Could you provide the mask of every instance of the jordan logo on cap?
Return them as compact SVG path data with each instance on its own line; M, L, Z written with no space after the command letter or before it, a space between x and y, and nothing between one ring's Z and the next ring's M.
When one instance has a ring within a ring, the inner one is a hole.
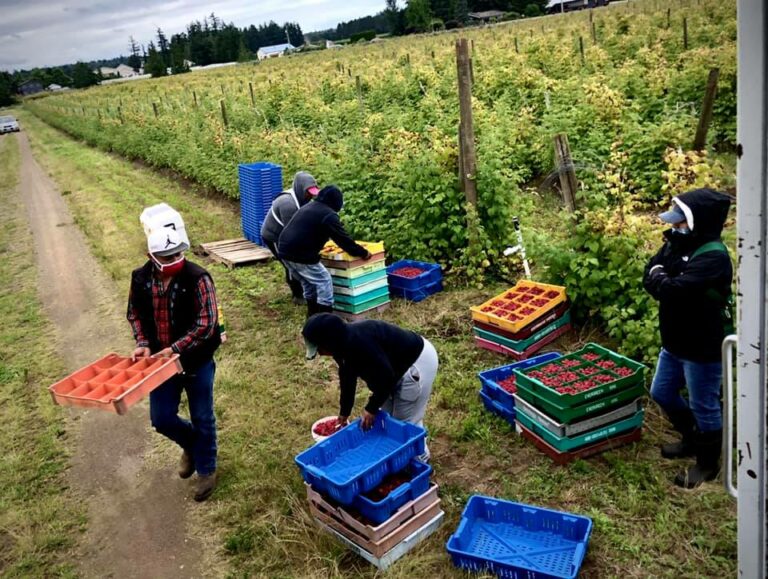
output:
M175 243L171 241L170 236L169 234L167 237L167 239L164 250L165 248L166 250L169 246L173 246L174 244Z

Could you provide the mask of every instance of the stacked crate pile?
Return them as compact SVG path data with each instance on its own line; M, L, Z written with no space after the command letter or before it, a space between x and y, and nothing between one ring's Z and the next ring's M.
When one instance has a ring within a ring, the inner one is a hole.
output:
M443 287L442 282L443 278L440 264L410 260L401 260L387 267L387 273L391 295L403 298L410 301L419 302L436 293L442 291Z
M328 242L321 252L321 261L331 274L334 287L334 309L341 315L352 320L364 317L374 312L381 311L387 307L390 301L387 274L385 267L385 251L383 242L356 242L368 250L373 256L368 260L354 257L343 251L334 242Z
M583 458L640 438L644 414L641 398L644 394L644 366L599 345L590 343L573 353L535 365L514 370L516 389L514 396L517 423L523 435L560 465L577 458Z
M259 245L264 245L261 236L261 227L275 197L282 192L282 171L281 166L266 162L238 165L242 229L245 238Z
M380 411L371 430L363 431L357 420L301 453L295 459L306 485L309 509L318 524L378 568L384 569L418 544L438 527L444 516L437 493L439 487L430 480L432 467L416 458L425 451L425 428L396 420Z
M526 359L570 329L570 312L565 287L524 280L519 282L515 286L480 305L471 307L475 342L479 347L505 354L519 360Z

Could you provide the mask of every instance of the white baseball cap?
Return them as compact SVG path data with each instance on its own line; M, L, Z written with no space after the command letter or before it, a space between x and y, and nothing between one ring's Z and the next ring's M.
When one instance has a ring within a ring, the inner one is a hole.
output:
M172 255L189 249L189 244L183 240L179 232L172 228L168 227L164 227L153 230L148 237L148 251L152 254L161 257Z

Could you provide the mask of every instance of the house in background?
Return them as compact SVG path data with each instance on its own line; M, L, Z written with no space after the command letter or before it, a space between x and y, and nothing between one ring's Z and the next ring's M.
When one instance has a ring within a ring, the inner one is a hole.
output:
M116 78L119 76L118 72L116 68L108 67L100 67L96 72L101 75L102 79Z
M497 22L503 18L505 14L503 11L495 10L487 10L489 11L477 12L469 13L468 15L471 21L485 24L493 22Z
M141 75L141 71L137 72L131 67L125 64L121 64L116 67L116 70L119 77L124 78L128 78Z
M29 79L19 85L19 93L26 96L39 93L44 90L44 86L42 82L38 80L34 79Z
M549 0L546 6L545 11L549 14L579 10L584 9L588 9L605 6L609 5L609 0Z
M278 57L282 56L286 53L295 50L295 47L290 44L286 43L277 45L262 47L257 50L257 59L262 60L269 58Z

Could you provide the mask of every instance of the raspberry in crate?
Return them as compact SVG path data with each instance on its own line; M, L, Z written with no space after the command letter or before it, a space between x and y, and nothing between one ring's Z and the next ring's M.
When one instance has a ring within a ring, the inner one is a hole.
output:
M537 307L541 307L547 304L549 300L541 298L531 300L530 304Z
M503 308L507 305L505 301L503 300L495 300L491 302L491 305L498 308Z
M394 490L403 484L408 482L412 479L410 474L407 470L401 472L389 475L376 487L362 496L364 496L374 502L379 502L383 500Z
M560 363L563 367L568 368L574 367L580 365L580 362L576 360L570 359L565 359Z
M559 295L560 294L556 291L553 290L546 292L545 297L548 299L553 299L558 297Z
M524 295L520 297L518 301L525 303L530 302L533 298L533 296L529 295Z
M517 392L516 380L514 375L510 376L497 382L499 386L507 392L513 394Z
M425 270L415 267L409 266L405 266L395 270L391 272L391 274L407 278L414 278L424 273Z
M545 366L541 368L541 372L551 375L560 373L562 369L560 365L556 363L552 363ZM528 375L535 377L533 371Z
M597 374L591 379L598 383L608 383L614 381L614 379L612 376L605 374Z
M583 376L590 376L599 372L600 372L600 369L596 367L592 366L587 366L589 367L582 368L579 373Z
M536 296L543 294L545 290L535 287L531 287L527 292L533 295Z
M598 362L595 363L599 366L604 369L608 369L610 370L616 367L616 363L610 360L602 360Z
M535 310L534 308L526 307L521 312L521 313L523 316L527 316L532 314L536 311Z
M636 372L630 368L626 367L619 367L615 369L612 371L622 377L625 377L633 375Z
M589 362L593 362L601 357L597 354L593 353L586 353L581 357L585 360Z
M595 387L597 385L595 381L591 379L584 379L586 380L576 381L569 386L577 392L583 392Z

